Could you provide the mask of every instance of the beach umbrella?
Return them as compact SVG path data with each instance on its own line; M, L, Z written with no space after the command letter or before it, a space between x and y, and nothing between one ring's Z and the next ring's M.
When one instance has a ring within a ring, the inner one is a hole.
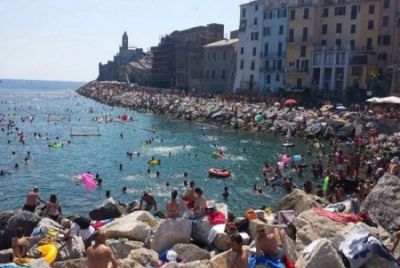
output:
M286 105L293 105L297 104L297 101L293 99L288 99L283 103Z
M399 97L391 96L390 97L386 97L382 99L382 103L395 104L400 104L400 99Z
M344 106L342 105L341 105L340 105L336 107L336 111L337 110L343 111L348 109Z
M381 103L382 98L381 100L381 98L374 97L366 100L366 101L370 103Z

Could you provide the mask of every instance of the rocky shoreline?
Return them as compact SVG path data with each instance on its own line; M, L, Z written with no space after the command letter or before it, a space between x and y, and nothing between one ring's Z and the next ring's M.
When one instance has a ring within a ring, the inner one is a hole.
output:
M400 228L398 205L400 194L399 178L386 174L379 182L366 199L362 205L377 225L373 226L364 222L340 222L320 214L318 209L326 208L330 205L325 200L297 189L280 200L275 207L275 212L255 210L256 218L250 219L240 216L235 218L233 222L237 225L247 220L247 228L239 227L246 246L253 242L260 225L269 233L275 228L283 228L286 232L284 236L284 246L286 255L300 268L323 267L359 267L347 264L355 262L343 252L342 245L351 241L351 236L357 233L363 233L375 238L382 247L390 247L392 243L389 232ZM210 244L209 235L214 227L206 217L193 221L184 218L170 219L158 219L146 211L137 211L130 213L119 210L123 213L111 222L99 228L109 237L106 244L110 246L122 267L160 267L160 253L171 250L177 253L178 258L184 260L184 263L168 262L161 267L204 268L228 268L234 254L230 248L230 235L226 232L219 232ZM37 214L25 211L9 212L0 213L1 240L0 267L9 261L12 251L8 241L17 227L24 227L27 235L43 234L51 230L56 230L61 233L65 231L61 225L51 219L39 217ZM84 246L81 237L74 237L71 243L58 253L57 260L50 267L77 268L87 267L87 260L84 256ZM379 257L377 253L369 252L362 260L362 267L398 267L396 262ZM108 218L115 208L108 206L96 215L95 219ZM218 210L227 215L227 206L219 203ZM282 220L281 216L291 211L295 217ZM32 265L32 267L49 267L43 262L39 265ZM34 256L39 256L32 248L29 253ZM389 197L382 198L382 191Z

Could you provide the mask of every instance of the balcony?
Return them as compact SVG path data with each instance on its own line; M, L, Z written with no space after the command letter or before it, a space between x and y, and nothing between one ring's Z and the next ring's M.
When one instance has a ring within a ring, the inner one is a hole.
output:
M290 37L290 35L287 39L287 41L289 44L292 43L302 43L306 44L307 43L311 43L312 41L312 36L307 36L307 38L306 39L301 36L296 36Z
M264 53L266 54L261 53L261 57L264 58L285 58L286 56L286 51L281 51L283 52L272 52Z
M308 73L308 67L287 67L285 71L288 74L304 74Z

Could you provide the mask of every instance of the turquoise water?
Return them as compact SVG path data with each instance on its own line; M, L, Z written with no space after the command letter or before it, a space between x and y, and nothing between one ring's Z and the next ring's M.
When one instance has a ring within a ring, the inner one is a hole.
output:
M82 97L74 93L74 88L53 90L36 88L24 89L8 89L3 87L0 91L0 114L9 114L16 106L16 118L36 114L33 123L17 121L17 126L25 133L26 145L22 145L18 142L15 132L8 137L5 132L0 132L0 169L11 171L12 175L0 177L0 211L22 207L27 191L34 185L39 185L41 197L47 200L51 193L57 194L65 214L76 213L85 214L103 201L106 190L111 190L113 198L127 203L140 198L144 189L150 191L156 198L162 210L172 188L177 188L183 193L183 180L195 180L196 184L204 189L206 198L223 202L222 193L225 185L229 187L230 196L226 202L233 212L240 214L250 207L256 208L262 205L271 206L285 193L282 189L274 190L263 186L262 175L262 168L265 161L276 163L280 152L296 153L303 152L305 148L301 140L296 140L296 146L292 149L284 149L281 145L283 139L259 133L236 132L216 125L174 120L159 115L139 113L121 108L112 108ZM84 188L75 177L86 171L99 174L103 180L103 186L91 191ZM94 122L93 117L108 113L116 117L120 114L125 113L135 118L135 122L105 124ZM102 135L98 137L69 137L71 129L82 125L98 129ZM232 177L226 180L209 178L207 171L210 167L227 168L232 172ZM71 121L47 122L49 113L70 114ZM227 159L218 160L211 157L213 143L225 151ZM72 144L66 145L60 149L48 148L48 144L53 143L57 135L62 143L70 140ZM146 163L153 156L162 161L160 166L151 167ZM126 155L127 151L141 152L141 156L130 159ZM262 194L254 193L252 189L254 182L264 190ZM124 185L135 190L132 194L123 194L121 190ZM154 138L153 145L142 147L142 141ZM25 164L24 160L27 151L31 152L32 162ZM42 139L33 138L34 131L42 134ZM143 129L157 129L156 135ZM294 175L295 182L300 185L302 181ZM14 170L14 163L19 163L20 169ZM123 171L119 170L119 163L123 164ZM49 141L43 139L48 132ZM160 171L160 177L155 176L156 171ZM183 177L184 172L188 172L188 178ZM88 113L91 106L95 113ZM170 182L170 188L166 187L166 182ZM7 144L7 139L11 139L11 144ZM146 173L149 167L152 174ZM122 131L124 138L119 138ZM15 157L10 153L16 151ZM247 153L242 152L245 147ZM292 172L286 169L285 173Z

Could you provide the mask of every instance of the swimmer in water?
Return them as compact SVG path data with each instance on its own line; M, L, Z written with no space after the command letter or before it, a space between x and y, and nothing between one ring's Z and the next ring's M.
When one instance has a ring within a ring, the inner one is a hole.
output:
M123 165L121 164L119 164L119 170L122 171L123 167Z
M223 199L227 199L229 195L228 188L226 185L224 188L224 193L223 191L222 196L225 198Z
M160 176L160 172L158 170L156 173L157 178L158 177Z

